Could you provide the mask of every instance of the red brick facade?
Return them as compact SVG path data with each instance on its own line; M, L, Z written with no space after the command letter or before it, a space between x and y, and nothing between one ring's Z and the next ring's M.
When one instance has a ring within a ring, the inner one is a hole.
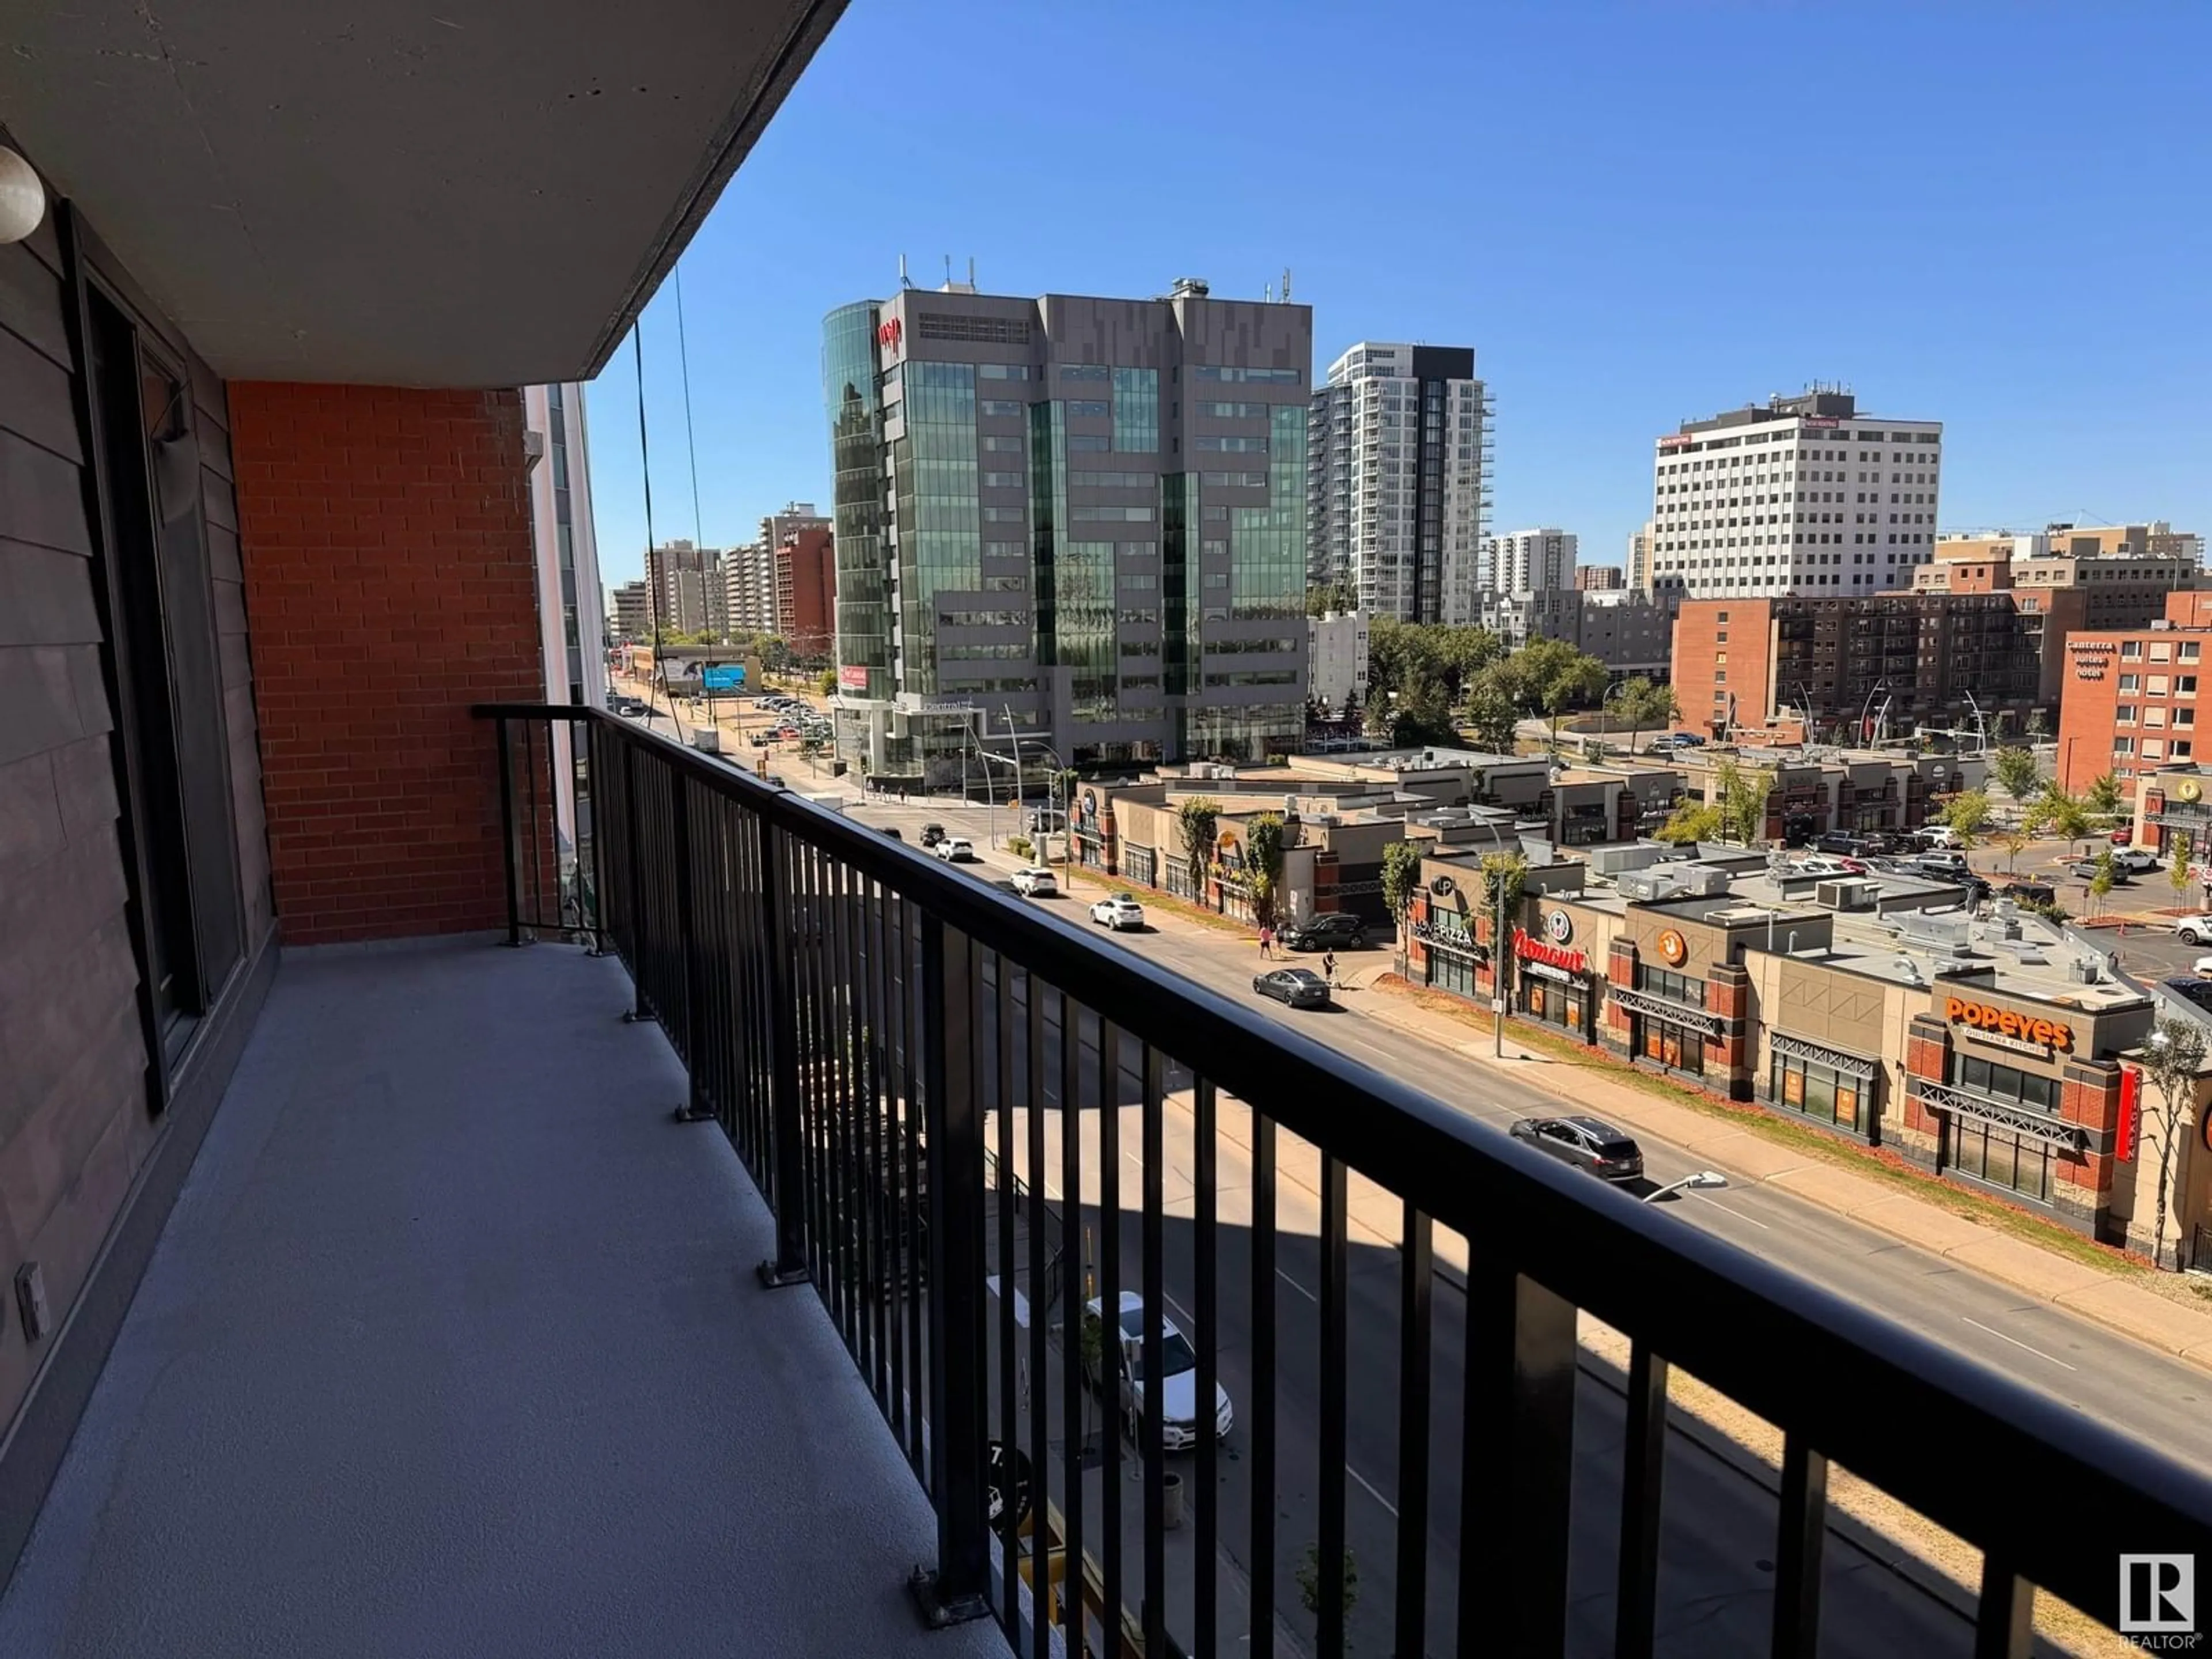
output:
M239 514L261 742L273 890L283 939L295 945L485 929L504 925L505 899L494 730L468 714L473 702L543 699L534 567L519 392L235 382L230 387Z

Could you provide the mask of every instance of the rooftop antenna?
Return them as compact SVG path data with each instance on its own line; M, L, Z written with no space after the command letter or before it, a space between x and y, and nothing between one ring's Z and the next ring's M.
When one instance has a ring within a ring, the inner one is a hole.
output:
M971 289L975 287L976 280L976 270L975 256L970 255L969 261L968 283Z
M1290 268L1285 267L1283 275L1281 285L1281 299L1284 303L1289 303L1291 297L1291 273Z
M908 272L906 256L902 252L898 257L899 285L902 290L912 286Z
M1272 283L1263 284L1263 293L1262 296L1263 303L1272 302L1273 296L1273 291Z
M952 256L948 252L944 255L945 265L945 283L948 289L951 287L953 280L952 272Z

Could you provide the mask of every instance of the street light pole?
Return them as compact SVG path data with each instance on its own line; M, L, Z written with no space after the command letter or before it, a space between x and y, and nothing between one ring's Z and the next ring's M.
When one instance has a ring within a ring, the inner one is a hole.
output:
M1644 1195L1640 1201L1650 1203L1682 1190L1707 1190L1727 1188L1729 1182L1725 1175L1719 1171L1706 1170L1698 1171L1661 1187Z

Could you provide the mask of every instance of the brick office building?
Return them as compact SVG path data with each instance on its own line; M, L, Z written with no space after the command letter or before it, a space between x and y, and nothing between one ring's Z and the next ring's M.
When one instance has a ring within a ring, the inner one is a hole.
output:
M2066 639L2057 739L2057 781L2077 792L2106 772L2113 773L2125 793L2132 793L2136 779L2172 765L2195 765L2208 753L2199 748L2199 708L2212 684L2202 678L2212 642L2212 592L2177 591L2165 596L2166 617L2140 629L2081 631Z
M775 629L795 656L801 659L828 658L834 647L836 621L836 568L833 532L825 523L790 530L775 550Z
M1686 601L1675 622L1672 679L1685 724L1699 730L1760 729L1783 719L1808 718L1814 731L1846 738L1872 735L1858 727L1882 717L1891 736L1922 725L1950 726L1969 719L1975 705L1990 720L2003 712L2023 724L2041 695L2043 631L2026 622L2012 592L1957 593L1910 591L1849 596Z

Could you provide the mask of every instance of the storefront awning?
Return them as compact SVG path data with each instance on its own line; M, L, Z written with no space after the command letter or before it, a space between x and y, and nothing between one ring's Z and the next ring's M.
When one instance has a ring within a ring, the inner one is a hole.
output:
M2087 1146L2087 1133L2081 1127L2029 1108L1984 1097L1927 1079L1914 1079L1911 1092L1928 1109L1971 1118L2055 1146L2079 1151Z
M1724 1024L1719 1015L1644 993L1615 987L1610 993L1612 1000L1632 1012L1708 1035L1718 1036Z
M1772 1051L1872 1080L1879 1070L1875 1061L1777 1030L1769 1033Z

